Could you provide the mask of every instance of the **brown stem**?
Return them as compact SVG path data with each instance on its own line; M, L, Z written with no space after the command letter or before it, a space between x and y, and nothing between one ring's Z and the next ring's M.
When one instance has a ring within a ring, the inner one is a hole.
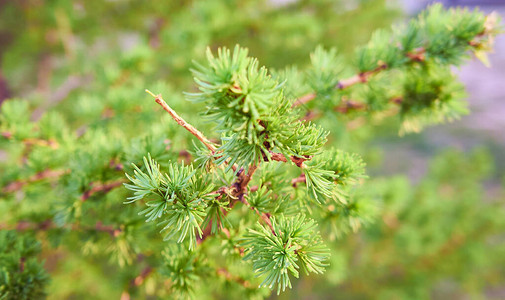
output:
M366 83L372 75L374 75L388 68L387 65L379 62L379 66L373 70L360 73L346 79L342 79L336 84L335 89L342 90L359 83ZM473 47L479 47L481 44L481 38L491 34L496 28L498 18L496 12L494 12L487 16L484 25L485 29L472 40L467 43ZM405 54L413 62L422 62L426 60L425 54L426 50L423 46ZM313 100L317 95L314 93L309 93L299 98L293 103L293 107L307 103Z
M162 98L160 94L156 95L146 89L146 92L155 97L155 101L162 106L165 111L167 111L176 122L187 130L203 143L208 149L214 153L216 149L215 147L203 134L190 124L188 123L175 112Z
M244 199L244 195L246 194L247 186L251 180L253 175L257 168L257 165L253 164L253 165L249 167L247 174L245 174L243 169L239 170L238 174L237 175L237 180L233 183L232 188L232 192L231 194L232 198L236 199L242 202ZM235 201L231 201L233 202L230 202L230 207L233 207Z
M22 140L21 141L28 147L33 145L49 147L56 149L60 146L59 145L55 140L51 139L47 140L36 138L26 138ZM0 135L9 140L13 138L14 138L14 136L11 132L7 131L3 132L1 132Z
M275 161L286 162L287 162L287 160L285 156L283 154L279 153L270 152L270 156L271 160ZM268 161L267 157L265 157L264 160L267 161Z
M138 276L137 275L134 279L130 280L127 290L123 291L120 297L121 300L130 300L131 298L130 293L129 291L133 289L138 287L144 283L146 278L151 274L153 273L154 269L153 267L148 265L149 266L144 267ZM140 264L144 259L144 255L140 254L137 257L137 262L135 263Z
M242 169L238 172L237 179L231 186L231 194L232 200L230 203L230 208L232 208L237 200L243 203L247 206L250 207L249 203L247 201L244 197L247 191L247 187L251 180L253 175L257 169L257 165L253 164L249 169L247 173ZM203 230L202 236L198 239L198 243L202 243L207 237L211 235L211 224L207 224L209 225ZM217 197L221 197L225 192L226 188L220 188L216 193L221 195ZM255 209L255 211L261 218L265 220L263 214L259 213L259 211ZM272 226L268 216L268 221L264 221L270 226ZM223 211L223 214L226 215L228 211ZM229 231L224 233L229 236Z
M382 71L383 70L387 69L387 65L382 63L378 67L373 70L360 73L345 79L340 80L334 87L336 89L342 90L350 87L356 84L361 83L366 83L370 77ZM301 105L309 102L316 98L317 95L314 93L309 93L299 98L293 103L293 107Z
M98 221L93 229L100 232L105 232L109 233L112 237L118 237L121 233L122 231L123 230L112 225L103 225L101 221Z
M99 192L103 192L106 193L115 188L120 186L125 182L127 182L123 179L118 180L112 182L95 185L92 182L92 188L84 192L81 196L81 201L85 201L91 197L93 195Z
M255 209L256 213L259 214L261 218L269 227L274 236L277 236L277 234L274 229L273 225L272 225L270 217L271 215L268 213L261 213L261 215L257 209Z
M367 104L365 103L355 101L351 100L345 100L343 99L339 105L334 108L334 110L344 114L347 113L352 110L357 111L365 110L367 108Z
M304 173L302 173L299 177L295 178L294 177L291 181L292 186L295 187L296 187L298 183L304 183L306 182L306 178Z
M291 156L290 159L295 165L301 168L303 168L303 162L309 159L310 159L310 157L300 158L302 157ZM286 157L282 154L280 153L270 152L270 159L274 161L287 162L287 161ZM264 157L264 161L268 161L268 157Z
M239 193L244 191L247 186L252 179L253 174L254 174L257 169L257 165L253 164L253 165L249 167L249 169L247 173L241 181Z
M26 260L25 257L21 257L19 261L19 271L22 272L23 272L25 268L25 264Z
M131 286L137 286L137 287L141 285L149 275L150 274L152 273L153 269L152 267L148 266L144 268L139 275L134 278L131 283Z
M217 275L220 276L224 277L227 281L236 282L246 288L248 288L250 287L250 283L246 280L238 276L234 276L225 268L221 268L217 270Z
M425 49L423 48L418 48L416 49L415 49L411 52L407 53L406 55L411 61L416 62L421 62L425 60L426 59L425 54Z
M43 180L43 179L52 178L58 177L68 172L69 171L63 170L52 170L48 169L40 172L34 175L29 178L24 180L20 180L9 183L8 185L4 187L2 191L5 193L8 193L20 190L23 186L29 183L31 183Z
M9 139L11 139L13 136L11 132L5 131L7 132L2 132L1 134L4 138Z
M316 97L316 93L309 93L311 94L307 94L299 98L293 103L292 107L294 107L307 103L311 101Z
M374 69L370 71L366 71L355 75L349 78L342 80L339 81L335 87L337 89L341 89L339 90L345 89L358 83L366 83L372 75L374 75L382 71L383 70L387 69L387 65L383 63L379 63L379 66Z

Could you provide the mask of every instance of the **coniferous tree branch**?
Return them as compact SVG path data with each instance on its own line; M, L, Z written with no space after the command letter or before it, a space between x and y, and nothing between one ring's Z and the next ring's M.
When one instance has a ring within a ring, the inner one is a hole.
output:
M348 78L339 80L332 88L336 90L343 90L360 83L367 83L371 77L385 70L389 70L401 67L410 63L421 63L425 62L428 55L430 60L436 59L444 54L438 50L431 49L431 45L415 48L409 51L404 51L403 45L398 46L394 43L390 43L390 48L397 48L395 55L404 55L406 60L399 57L393 58L399 61L405 60L400 64L395 64L389 65L381 60L377 61L378 66L371 70L365 70ZM491 46L489 45L492 41L493 37L496 33L496 29L497 17L496 12L486 16L481 28L481 32L476 32L474 36L470 38L460 36L456 33L447 37L447 39L462 39L470 49L473 52L481 58L482 49L488 50ZM423 22L427 23L431 22L430 13L434 15L441 13L445 13L449 16L459 14L467 14L469 19L473 16L466 11L453 9L447 12L441 12L443 6L439 5L433 5L424 16ZM300 97L293 103L293 107L308 103L317 97L317 92L307 94ZM470 20L468 23L462 23L465 26L473 26ZM458 47L456 42L450 47ZM408 32L407 35L410 34L414 35L419 33L412 33ZM429 24L423 24L422 26L432 26ZM420 38L415 36L409 37L405 38ZM465 22L464 17L459 20ZM421 30L419 29L409 29L410 30ZM405 41L401 41L397 44L400 44ZM453 26L460 26L458 25L450 25Z
M246 280L238 276L235 276L230 273L226 268L219 268L216 272L218 276L222 276L223 277L228 281L232 282L236 282L246 288L249 288L251 284Z
M53 139L46 140L37 138L25 138L21 140L27 147L32 146L42 146L49 147L53 149L57 149L59 146L58 142ZM1 135L5 138L9 140L10 140L15 138L13 134L8 131L4 131L6 132L1 132Z
M84 192L81 196L81 201L85 201L95 194L101 192L106 193L110 191L115 188L122 186L126 181L124 179L120 179L115 181L106 183L98 184L91 184L91 189L88 190Z
M352 86L359 83L366 83L370 77L378 73L383 70L387 69L387 65L381 63L378 67L373 70L360 73L348 78L340 80L338 82L334 87L334 89L339 90L343 90ZM299 98L293 103L293 107L299 106L307 103L313 100L317 97L317 93L309 93Z
M162 98L161 95L154 95L151 91L147 90L145 91L154 97L156 102L163 107L163 109L169 113L176 122L187 130L192 134L206 146L210 151L215 152L216 150L215 146L198 130L190 124L188 123L175 112Z
M59 95L76 101L69 105L63 102L47 113L47 106L30 109L40 99L7 100L0 111L0 143L9 147L0 151L1 166L7 166L1 184L11 188L1 204L7 218L0 228L17 230L7 243L0 237L0 293L26 291L36 300L43 290L42 267L22 251L34 241L5 250L11 241L24 240L17 235L34 234L44 239L44 248L63 246L57 250L77 260L86 279L85 265L101 262L107 274L116 273L124 290L123 299L163 297L182 298L203 296L218 297L225 291L230 298L263 298L269 295L268 289L257 289L258 284L281 291L291 287L291 279L302 271L321 274L329 262L329 252L321 238L336 239L359 230L379 216L386 225L377 224L366 235L346 239L368 243L366 248L339 241L339 252L332 258L331 283L358 278L375 295L417 298L426 277L424 272L414 280L405 272L406 289L396 280L394 289L381 280L385 287L377 288L373 272L363 277L368 262L380 261L386 272L392 264L388 256L398 251L390 240L401 246L405 259L400 261L400 269L424 264L438 270L475 271L469 266L449 266L443 261L472 261L480 249L459 247L470 243L463 237L470 228L482 229L481 223L493 227L494 212L485 215L473 207L444 206L439 203L455 194L461 204L483 191L471 188L485 162L467 165L455 159L447 168L473 170L458 172L462 184L449 184L440 166L451 159L437 162L437 170L429 174L428 184L415 188L393 177L366 181L364 162L357 154L327 147L326 142L374 157L373 150L365 149L367 138L375 133L375 121L396 114L402 122L402 131L418 130L425 124L456 118L465 111L460 86L448 67L460 64L470 51L481 59L497 29L490 16L484 19L479 12L458 11L450 13L435 5L409 25L375 33L370 42L359 51L354 72L335 51L317 47L311 57L311 66L306 69L267 70L242 47L207 52L207 59L195 63L193 71L197 93L186 94L188 100L199 102L208 121L202 129L191 126L160 97L148 92L176 122L205 144L186 149L183 131L172 123L157 122L150 106L136 101L143 85L180 99L167 83L151 81L160 53L171 52L164 60L170 68L170 81L179 83L178 68L186 64L187 54L172 50L171 41L194 40L192 51L197 51L212 32L222 32L224 22L202 33L200 26L165 26L157 21L148 37L151 47L143 45L111 61L109 56L98 64L87 60L84 72L91 70L96 81L85 93L79 89ZM210 17L232 6L197 2L182 20L196 11ZM78 18L65 9L56 13L58 31L74 30ZM38 171L68 169L57 183L36 184ZM357 140L343 132L346 124L337 123L354 118L346 127L365 125ZM453 236L451 225L469 210L468 222ZM362 261L344 272L348 253L359 255ZM21 47L40 40L35 35L47 24L42 19L31 38L22 40ZM309 15L296 30L320 23ZM118 210L117 195L123 195L131 205ZM122 170L128 174L127 191L116 189L122 182ZM437 236L417 231L419 220ZM220 134L220 141L206 138L204 132ZM53 73L53 82L63 82L61 75ZM316 125L308 121L322 115L323 119ZM309 110L302 120L301 102ZM66 274L57 269L57 284ZM276 39L286 50L291 47L280 38ZM443 198L430 191L443 188ZM103 288L116 290L117 282ZM269 10L269 17L284 9ZM48 82L39 76L46 92ZM325 127L338 132L331 137ZM278 20L272 31L287 20ZM287 54L276 65L286 64ZM87 13L87 3L78 8ZM450 216L440 222L438 215ZM253 42L252 51L259 51ZM64 128L79 128L76 132Z
M44 180L44 179L55 178L62 176L64 174L68 173L68 171L66 170L52 170L49 169L42 171L26 179L21 179L17 181L12 182L5 186L2 191L5 193L12 193L12 192L20 190L21 188L27 184L36 182Z

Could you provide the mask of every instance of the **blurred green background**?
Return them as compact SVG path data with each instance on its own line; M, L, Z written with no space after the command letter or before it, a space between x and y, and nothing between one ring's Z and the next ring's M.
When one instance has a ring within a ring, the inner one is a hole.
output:
M28 100L33 112L30 118L37 121L46 111L60 112L70 127L65 129L79 134L87 130L105 128L109 134L135 137L149 131L148 115L158 109L143 89L163 93L165 99L187 120L205 132L210 132L210 125L201 121L197 113L202 107L184 100L182 92L194 89L190 71L192 60L203 61L206 46L212 49L238 44L250 48L250 54L269 68L280 69L293 65L303 68L309 63L309 54L318 45L335 48L352 62L355 47L367 42L374 30L402 22L425 6L422 1L351 0L189 1L28 0L18 1L0 1L0 102L10 97ZM399 137L394 124L380 124L347 131L346 121L332 114L317 121L332 132L330 143L360 153L367 162L370 179L365 188L382 195L379 215L374 222L359 233L332 241L332 262L325 276L313 276L296 281L293 290L281 295L281 299L433 299L505 298L504 204L505 168L505 43L502 35L496 42L496 53L490 56L493 68L487 69L474 61L456 71L468 88L471 114L454 123L428 128L422 133ZM49 291L49 299L118 299L121 291L103 269L77 254L60 249L55 251L45 246L46 266L53 278ZM174 134L178 129L169 124L173 145L182 149L189 144L190 137ZM491 1L483 9L505 12L504 8ZM0 149L0 163L9 161L9 149Z

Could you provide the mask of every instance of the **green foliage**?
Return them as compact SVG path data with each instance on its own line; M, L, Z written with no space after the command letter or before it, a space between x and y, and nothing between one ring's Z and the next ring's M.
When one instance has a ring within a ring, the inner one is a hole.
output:
M195 291L198 291L198 286L201 281L201 277L208 275L209 271L205 258L195 252L189 252L180 247L171 247L166 249L163 253L164 264L160 268L159 273L165 277L171 279L172 283L170 288L175 295L180 295L180 298L194 297L196 296Z
M28 102L19 100L16 101L12 100L2 105L2 110L0 116L0 127L2 131L10 132L20 139L30 137L32 136L33 125L29 119L29 107Z
M404 26L396 26L389 30L380 29L374 32L369 42L357 50L355 60L356 76L346 79L344 70L352 69L336 56L335 48L327 51L319 46L311 55L312 67L304 73L295 76L306 78L316 95L316 100L308 104L308 108L314 108L326 112L331 108L340 111L349 112L358 111L350 117L389 114L400 106L399 117L402 123L400 133L418 132L423 127L457 119L468 112L461 100L463 96L459 83L450 70L450 66L460 66L471 52L487 63L487 59L483 50L489 50L498 31L496 15L487 16L477 10L471 11L466 8L457 8L445 10L441 4L433 4L416 18ZM348 99L359 101L357 106L347 106ZM299 97L304 94L294 94Z
M266 277L260 286L267 286L272 289L277 284L277 295L287 287L291 288L290 274L297 278L299 277L299 269L302 268L307 275L311 272L318 274L323 273L329 256L329 252L322 242L320 235L314 231L317 226L313 220L305 220L305 216L299 215L294 217L286 218L282 216L278 219L272 218L272 231L261 225L257 225L257 230L249 229L244 236L243 246L247 248L245 260L252 260L254 272L259 276L266 275Z
M126 175L133 184L125 184L125 187L135 192L133 196L128 198L127 204L135 202L149 197L151 201L145 203L147 208L138 213L146 216L146 222L157 221L161 218L157 225L164 226L162 232L166 231L163 238L167 240L179 234L177 242L182 243L187 237L189 241L189 250L195 249L196 243L196 234L202 235L202 231L200 225L205 215L205 210L207 206L207 201L210 201L212 197L209 193L213 190L213 185L208 183L208 178L199 174L190 166L174 164L169 165L168 173L161 174L159 165L150 156L144 159L144 165L147 173L145 173L135 165L132 165L135 169L133 177Z
M415 181L389 174L398 173L391 161L381 165L381 156L396 156L390 129L400 124L400 133L415 132L429 125L456 119L467 111L462 86L450 71L474 54L483 60L497 32L497 17L463 9L446 10L436 4L408 23L372 33L372 29L389 26L395 13L384 0L356 1L357 8L344 1L317 0L282 3L267 1L170 1L145 3L97 0L71 3L65 1L0 3L1 66L0 97L7 88L14 97L0 103L0 299L38 299L47 294L52 299L118 299L199 298L266 299L276 287L279 298L315 298L320 297L409 299L428 298L451 289L449 298L482 297L494 284L503 284L503 242L497 238L503 233L503 188L496 186L492 159L482 150L469 155L453 152L435 158L424 177L419 170ZM147 88L161 94L171 109L194 127L168 114L142 92ZM394 162L415 166L419 157L409 153L408 159ZM411 136L402 141L423 143L422 136ZM51 282L37 259L39 254L52 278ZM211 147L195 141L203 135L210 140ZM302 269L307 275L295 281ZM40 244L29 237L36 234Z
M312 89L319 95L324 95L331 94L332 90L338 85L338 81L344 71L343 69L345 65L342 58L337 55L337 50L333 48L327 51L320 44L310 56L311 62L311 68L307 72L307 80Z
M442 123L447 120L451 121L457 119L462 115L467 114L466 102L462 101L465 95L462 84L457 81L455 77L448 68L438 67L434 65L430 65L425 68L417 70L413 70L406 75L403 84L403 100L400 106L400 116L402 119L402 127L399 133L408 132L419 132L425 124L433 124Z
M40 243L33 238L27 235L22 235L13 231L3 230L0 233L0 299L45 299L45 287L49 281L49 277L43 267L43 264L38 261L37 256L41 250Z
M287 156L294 155L298 157L310 156L318 153L326 141L327 132L313 124L299 121L296 113L291 109L292 101L285 97L282 86L270 75L265 67L258 68L258 59L247 57L248 50L236 45L232 54L229 49L223 48L218 49L217 58L207 49L207 67L196 63L196 68L193 72L195 80L199 87L200 93L187 94L191 99L200 102L205 102L207 109L204 115L217 124L217 131L222 133L222 145L217 149L216 162L219 165L227 161L229 170L234 163L247 170L250 165L259 163L264 157L270 160L270 151L275 150L279 151Z
M246 138L249 143L258 143L258 133L266 129L259 122L265 116L280 95L279 84L269 76L265 67L258 68L258 61L247 56L248 50L236 45L232 55L227 48L219 49L217 58L212 55L211 51L207 48L207 55L208 67L196 64L197 69L192 70L201 93L189 95L197 101L205 101L207 105L206 115L212 120L218 123L217 129L228 135L237 131L244 132L237 137L241 139Z
M308 162L302 170L305 174L307 187L310 196L313 196L319 203L326 202L322 199L328 198L332 199L341 204L346 204L346 195L349 188L358 183L360 179L365 178L364 163L362 159L357 154L353 154L337 149L329 149L323 154Z

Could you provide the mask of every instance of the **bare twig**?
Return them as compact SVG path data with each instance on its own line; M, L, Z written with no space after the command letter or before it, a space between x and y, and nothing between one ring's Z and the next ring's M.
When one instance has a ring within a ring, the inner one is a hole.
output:
M297 166L301 168L303 168L303 162L310 159L310 157L307 157L303 158L294 156L290 156L289 159ZM270 152L270 159L274 161L287 162L287 161L286 157L282 154L280 153ZM268 161L268 157L264 157L264 161Z
M236 187L234 195L235 196L239 198L243 195L248 185L251 180L253 175L257 169L257 165L253 164L254 165L250 166L248 172L243 177L239 176L239 178L236 183L239 183L234 187Z
M58 142L53 139L48 139L48 140L36 138L26 138L20 141L29 147L33 145L49 147L55 149L57 149L59 146ZM11 139L15 137L14 136L11 132L7 131L0 133L1 136L7 139Z
M340 80L334 87L336 89L342 90L350 87L356 84L361 83L366 83L372 75L374 75L385 69L387 69L387 65L381 63L378 67L373 70L360 73L348 78ZM309 93L299 98L293 103L293 107L301 105L309 102L316 98L317 95L314 93Z
M81 195L81 201L85 201L91 197L93 195L99 192L103 192L106 193L117 187L121 186L122 184L126 182L126 180L125 179L121 179L119 180L107 183L99 184L97 185L92 183L92 188L88 190Z
M345 89L359 83L364 83L368 82L369 78L374 75L388 68L387 64L379 64L379 66L373 70L360 73L346 79L343 79L338 82L334 88L341 90ZM467 43L471 46L476 48L480 46L482 37L486 37L488 35L495 29L497 21L496 13L492 13L486 17L485 26L484 31L479 34L472 40ZM423 46L419 48L417 48L410 52L405 54L412 62L422 62L426 60L426 56L425 54L426 50ZM316 93L309 93L299 98L293 103L293 107L308 103L317 97Z
M343 99L339 105L334 108L334 110L344 114L347 113L352 110L356 111L359 110L364 110L367 108L367 104L362 102L352 101L354 100L345 100Z
M234 276L225 268L221 268L217 270L217 275L224 277L227 281L231 281L236 282L246 288L250 287L250 283L246 280L238 276Z
M295 178L294 177L291 181L292 186L295 187L296 187L298 183L304 183L306 182L306 178L304 173L302 173L299 177Z
M335 87L337 89L341 89L339 90L345 89L358 83L366 83L369 79L372 76L388 68L388 66L387 65L383 63L379 63L377 67L375 69L368 71L362 72L351 77L346 79L340 80Z
M133 279L131 283L132 286L140 286L151 273L152 273L153 269L152 267L148 266L142 270L140 274Z
M187 130L203 143L208 149L214 153L216 150L215 146L199 131L194 127L183 119L162 99L161 95L156 95L150 91L146 90L147 93L154 97L156 102L163 107L163 109L169 113L176 122Z
M307 94L299 98L293 103L292 107L294 107L307 103L311 101L316 97L316 93L309 93L311 94Z
M6 193L13 192L21 189L24 185L35 182L40 181L47 178L53 178L58 177L68 172L69 171L63 170L53 170L47 169L36 174L27 179L15 181L10 183L6 186L4 187L2 191Z

